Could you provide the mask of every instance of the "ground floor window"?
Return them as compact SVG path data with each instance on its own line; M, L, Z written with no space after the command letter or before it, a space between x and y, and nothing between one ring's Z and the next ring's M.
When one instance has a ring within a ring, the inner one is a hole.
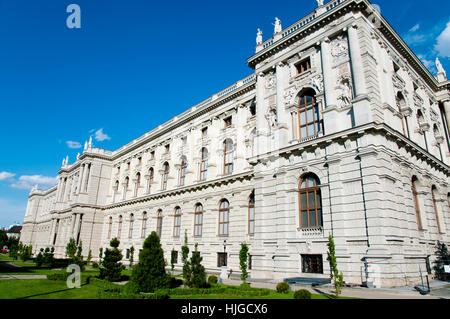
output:
M248 254L248 269L251 270L252 268L252 255Z
M302 272L305 273L315 273L322 274L323 272L323 264L322 255L301 255L302 265Z
M218 253L217 264L218 267L222 267L227 266L227 253Z

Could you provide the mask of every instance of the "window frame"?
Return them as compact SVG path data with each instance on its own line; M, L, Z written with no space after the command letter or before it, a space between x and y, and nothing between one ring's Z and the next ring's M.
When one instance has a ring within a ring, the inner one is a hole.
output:
M194 237L202 237L203 223L203 206L201 203L197 203L195 207L194 220Z
M323 214L322 195L320 185L320 180L315 174L309 173L306 174L300 179L298 189L298 195L299 217L299 228L302 229L319 228L323 228ZM310 206L309 201L309 195L314 191L314 206ZM314 212L315 220L315 226L312 226L310 219L311 210ZM306 226L303 226L302 213L306 211L307 221ZM302 208L302 195L305 194L306 198L306 209ZM308 180L310 177L314 179L314 185L311 187ZM301 188L304 181L305 183L305 188ZM321 198L318 201L318 196ZM319 209L320 211L320 219L319 216Z
M302 94L299 98L297 105L298 129L298 135L300 140L307 138L313 137L318 135L322 128L320 115L319 104L316 99L315 94L312 90L308 90ZM312 121L309 122L308 113L312 111ZM314 133L310 134L309 130L311 125L313 125ZM305 136L303 136L302 132L302 128L305 128ZM302 122L302 116L304 113L304 125ZM308 103L308 97L312 99Z
M229 236L229 230L230 210L230 205L228 200L224 199L222 199L219 204L219 220L218 235L222 237L226 237ZM222 205L226 203L226 208ZM226 228L226 233L225 231Z
M173 233L173 237L179 238L180 237L181 227L181 220L182 214L180 206L175 208L174 218Z

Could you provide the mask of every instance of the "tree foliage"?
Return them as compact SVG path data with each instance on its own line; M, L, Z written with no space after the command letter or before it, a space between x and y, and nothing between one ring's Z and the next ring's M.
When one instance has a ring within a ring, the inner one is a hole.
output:
M190 276L190 281L188 282L188 286L190 287L199 288L204 287L206 283L206 274L204 266L201 265L202 258L200 254L197 249L198 244L195 244L195 251L192 252L192 255L190 261L190 268L191 272L189 278Z
M166 274L165 267L164 253L160 243L160 239L156 232L153 231L146 239L144 242L142 250L139 254L139 262L133 268L131 280L140 292L152 292L157 289L162 288L169 288L170 284L170 276Z
M185 231L185 235L184 244L181 249L182 251L183 272L183 278L186 284L189 284L191 281L191 274L192 272L190 263L188 259L189 251L187 236L187 231Z
M329 236L329 240L327 244L328 248L327 257L328 262L329 260L330 268L330 279L332 280L335 290L335 294L337 298L340 295L342 288L344 284L343 279L343 273L338 271L336 258L335 253L335 247L334 240L331 234Z
M436 278L440 280L449 280L450 278L450 274L444 272L444 265L449 265L450 263L450 254L448 249L445 243L442 243L438 241L435 247L435 253L437 257L435 261L434 262L434 266L433 268L435 272Z
M104 253L104 257L103 259L102 266L100 269L100 278L105 279L108 281L112 282L116 281L120 281L121 277L121 273L124 267L120 262L123 257L121 253L118 248L120 244L120 242L117 238L113 238L110 242L111 249L107 248Z
M247 263L248 255L248 247L245 243L241 243L241 249L239 253L240 266L241 272L241 280L245 283L248 276L247 267L248 267Z

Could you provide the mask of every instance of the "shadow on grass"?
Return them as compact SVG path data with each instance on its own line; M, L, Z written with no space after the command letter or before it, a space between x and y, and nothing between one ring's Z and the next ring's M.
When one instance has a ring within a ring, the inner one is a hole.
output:
M335 295L325 292L317 288L313 288L313 290L319 294L324 296L328 298L326 299L337 299Z
M13 265L9 262L5 261L0 261L0 274L17 273L21 273L28 274L33 273L38 270L50 270L53 268L47 267L27 266L17 266Z
M76 288L68 288L66 289L58 290L45 293L42 293L28 296L19 298L16 299L27 299L35 297L43 296L47 295L51 295L57 293L63 292L75 289L78 289ZM81 288L82 287L88 284L86 282L85 284L81 284Z

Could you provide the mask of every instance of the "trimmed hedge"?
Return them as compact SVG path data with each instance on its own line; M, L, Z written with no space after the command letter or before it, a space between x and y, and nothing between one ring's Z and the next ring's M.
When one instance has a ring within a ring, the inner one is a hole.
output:
M221 294L239 296L265 296L270 294L270 289L261 288L247 288L243 289L239 287L222 287L220 288L211 288L207 289L203 288L178 289L160 289L156 291L157 293L171 295L198 295Z
M311 299L312 295L311 294L308 290L304 289L302 289L294 292L294 299Z
M213 284L217 284L218 280L218 277L214 275L210 275L208 278L208 281L207 282L212 285Z
M288 283L283 281L283 282L278 283L276 287L277 292L280 293L286 294L290 291L289 290L290 287Z
M48 280L59 281L66 281L70 273L66 272L62 272L60 273L56 273L48 274L47 277Z

